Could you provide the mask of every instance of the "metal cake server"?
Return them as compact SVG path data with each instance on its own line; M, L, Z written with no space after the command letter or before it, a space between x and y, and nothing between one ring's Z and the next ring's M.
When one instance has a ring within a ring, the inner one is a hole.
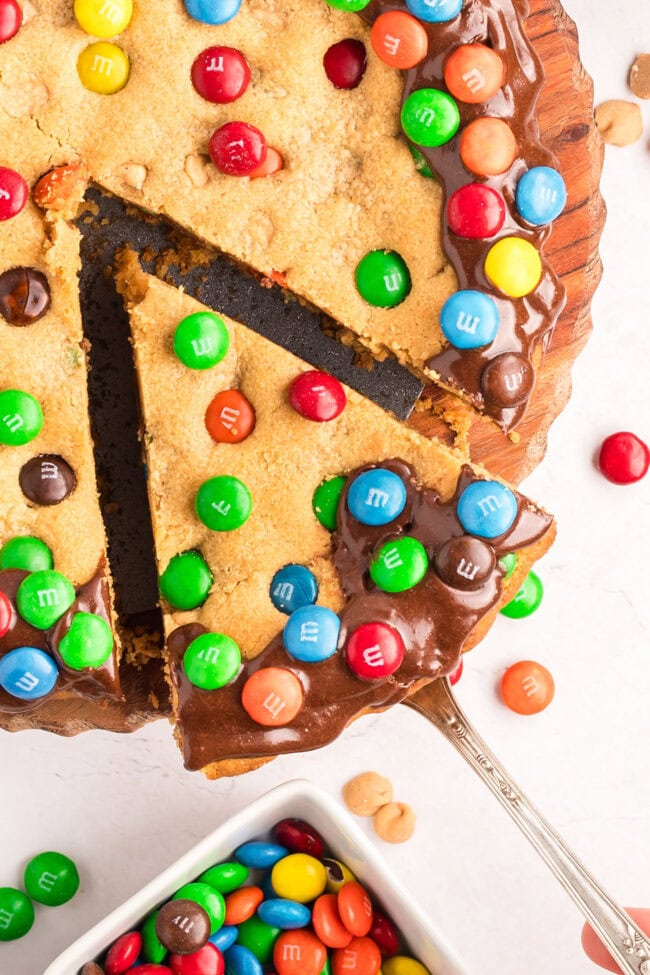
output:
M473 727L455 700L447 679L437 679L403 702L429 720L456 748L496 797L550 868L605 945L625 975L650 975L650 940L626 912L608 896L597 881L565 844L553 828L532 805Z

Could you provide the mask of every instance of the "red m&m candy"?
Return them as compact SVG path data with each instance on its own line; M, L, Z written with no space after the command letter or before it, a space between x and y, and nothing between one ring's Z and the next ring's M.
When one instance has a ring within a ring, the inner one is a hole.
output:
M6 594L0 591L0 640L7 634L11 626L13 618L13 609L10 601Z
M173 975L224 975L225 965L222 953L209 942L199 950L187 955L172 954L169 958L169 966Z
M249 83L251 74L249 66L241 52L233 48L220 46L213 46L203 51L194 61L191 71L192 82L197 92L206 100L219 104L229 103L240 97L245 91Z
M621 431L611 435L604 440L601 446L598 458L598 467L607 479L617 484L628 484L637 482L645 476L650 465L650 451L647 445L632 432Z
M392 627L386 624L377 622L364 624L354 630L348 641L345 652L348 665L354 674L364 680L376 680L390 676L398 670L402 663L405 651L404 643L399 633Z
M324 55L323 64L326 75L335 88L349 90L356 88L360 83L366 70L367 59L365 46L360 40L349 38L338 42L330 47Z
M319 859L325 854L325 844L323 839L317 831L309 824L302 820L288 818L276 824L273 831L276 842L292 852L304 853Z
M166 965L150 963L146 963L129 970L135 975L173 975L172 969ZM86 969L83 969L81 975L84 975Z
M399 935L395 926L391 920L382 913L375 911L373 915L373 920L369 935L372 940L376 943L382 955L390 957L398 953L399 947Z
M12 38L18 31L22 23L22 12L16 0L0 0L0 44Z
M502 228L506 213L504 200L500 193L487 185L476 183L471 183L461 187L453 193L448 202L447 211L448 224L453 233L465 238L479 239L492 237Z
M123 935L114 942L107 955L104 964L106 975L122 975L133 966L140 952L142 945L142 936L136 930Z
M299 375L291 384L289 391L289 400L292 407L301 415L307 419L318 422L325 422L337 418L343 411L347 402L344 388L339 381L327 373L316 370L309 370Z
M209 143L209 154L215 166L224 174L241 177L250 176L253 171L263 163L267 152L266 140L260 130L250 124L238 121L233 121L225 124L215 131Z
M448 678L451 685L452 686L456 685L460 680L462 676L463 670L463 659L461 658L455 670L450 673Z
M29 194L27 184L21 175L12 169L5 167L0 167L0 221L5 221L18 215L26 204Z

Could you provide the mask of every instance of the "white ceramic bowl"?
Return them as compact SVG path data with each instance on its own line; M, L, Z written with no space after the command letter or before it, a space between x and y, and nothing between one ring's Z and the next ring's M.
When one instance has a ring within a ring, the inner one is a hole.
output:
M431 921L390 873L376 849L341 806L327 793L305 780L293 780L265 794L222 825L80 938L50 965L43 975L77 975L85 963L101 956L120 934L136 928L149 913L166 900L180 887L214 864L230 857L234 849L247 840L265 836L276 822L287 817L302 818L312 824L323 836L336 858L343 860L388 912L402 932L412 955L422 961L433 975L467 975L467 971Z

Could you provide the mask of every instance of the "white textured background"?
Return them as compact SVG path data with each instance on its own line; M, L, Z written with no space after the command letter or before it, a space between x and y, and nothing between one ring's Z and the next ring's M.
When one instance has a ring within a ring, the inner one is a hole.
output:
M547 460L526 487L556 513L561 527L557 544L541 565L547 598L538 613L524 622L499 619L487 641L468 658L458 694L470 716L516 778L615 897L627 905L650 905L650 778L647 755L650 736L650 479L628 488L613 487L594 471L591 457L605 434L628 427L650 441L650 319L647 308L650 273L650 102L642 107L647 130L643 142L624 149L608 148L602 188L610 211L602 246L605 276L594 306L595 334L576 366L572 403L553 428ZM335 744L320 752L281 760L242 779L209 783L184 771L164 721L128 738L90 732L76 740L62 740L37 732L0 736L0 886L18 883L26 858L43 849L62 849L77 859L83 874L82 891L71 904L54 910L39 909L35 927L24 941L0 946L0 975L38 975L62 948L226 817L271 786L296 775L312 778L337 794L347 777L373 766L394 779L397 797L412 802L420 818L415 839L403 847L382 849L395 870L455 944L473 975L586 975L595 971L579 950L581 917L484 788L446 743L415 714L400 707L385 716L362 719ZM595 79L597 100L631 96L626 88L627 71L637 52L650 51L650 4L645 0L569 0L568 7L581 32L583 61ZM557 697L550 710L534 718L519 718L500 705L495 688L505 665L527 656L547 664L556 677Z

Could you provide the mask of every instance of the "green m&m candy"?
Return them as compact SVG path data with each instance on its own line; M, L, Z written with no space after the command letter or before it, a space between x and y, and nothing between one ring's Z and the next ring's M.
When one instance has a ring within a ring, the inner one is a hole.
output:
M237 889L245 883L249 875L249 869L242 864L235 862L225 862L212 867L199 876L198 881L209 885L214 888L222 894L227 894Z
M15 536L7 541L0 549L0 570L11 569L18 569L30 572L51 569L53 565L53 559L51 551L45 543L36 537L30 536Z
M248 949L262 965L267 965L271 960L275 943L281 930L266 923L256 915L254 915L238 925L238 932L237 943Z
M517 564L517 555L514 553L507 553L499 559L499 564L504 572L504 581L510 578L514 572Z
M339 500L346 483L346 478L342 476L337 476L321 483L314 493L312 499L312 507L318 521L329 531L334 531L337 526L337 513Z
M436 179L436 178L425 158L421 152L415 147L409 144L409 149L414 160L416 169L419 174L426 178L432 179Z
M33 440L40 432L43 424L43 414L39 402L30 394L20 390L9 389L0 392L0 444L11 446L18 446L26 444Z
M103 618L95 614L84 612L74 613L69 629L59 643L58 650L61 657L66 666L74 670L82 670L88 668L97 668L103 665L111 655L114 644L113 634L109 625Z
M204 482L197 493L195 503L196 513L205 526L214 531L232 531L242 526L251 514L252 506L251 494L242 481L232 475L220 475Z
M36 571L22 581L17 592L17 605L20 616L28 623L38 629L45 630L54 625L67 611L75 601L75 591L71 582L62 574L53 570Z
M24 883L27 893L33 900L48 906L59 906L71 900L78 891L80 883L79 873L75 864L70 858L59 852L49 851L36 855L26 866L24 876Z
M401 124L406 136L417 145L428 147L435 147L445 144L453 138L459 128L460 118L458 107L450 95L440 90L429 88L422 88L411 93L404 102L401 113Z
M374 555L369 567L371 577L377 587L386 592L401 592L412 588L418 584L427 572L429 562L426 550L418 540L409 536L403 537L384 543Z
M333 8L350 12L357 12L364 9L369 4L370 0L325 0Z
M152 964L158 965L162 963L168 953L167 949L160 940L156 932L156 921L159 912L157 911L150 915L145 921L141 929L142 941L142 953L146 961Z
M174 351L181 362L189 368L197 370L209 369L223 360L229 349L230 337L225 324L219 316L211 312L202 311L190 315L183 319L175 330L173 343Z
M199 606L206 600L213 582L213 577L207 564L201 555L193 550L176 555L172 558L159 580L160 591L165 600L175 609L184 610L194 609Z
M204 883L195 882L184 885L174 896L171 900L191 900L203 907L210 919L211 925L211 934L213 934L223 926L226 910L224 898L217 890Z
M199 636L192 641L185 652L183 659L183 669L189 681L195 686L204 690L214 690L229 684L237 675L241 666L241 653L238 645L231 637L218 633L207 633Z
M375 250L368 253L358 264L355 274L356 286L360 295L367 303L376 307L391 308L401 303L411 291L411 280L408 268L404 260L396 251Z
M33 925L35 916L33 905L31 901L23 892L11 887L1 887L0 892L0 942L6 942L16 940L27 934Z
M535 572L530 571L514 598L500 610L501 614L509 618L516 619L524 618L535 612L542 602L544 589L542 582Z

